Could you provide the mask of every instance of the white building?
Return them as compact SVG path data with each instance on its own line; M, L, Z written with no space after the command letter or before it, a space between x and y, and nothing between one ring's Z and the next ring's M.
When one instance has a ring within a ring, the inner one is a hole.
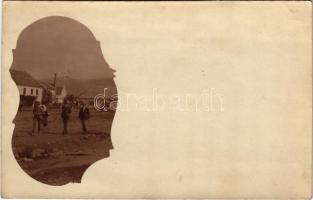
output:
M59 103L63 103L64 99L65 98L67 94L66 89L65 87L56 87L55 96L56 102Z
M10 71L11 73L12 78L16 84L19 91L20 97L21 97L20 101L21 104L25 103L26 99L29 99L29 101L33 99L41 102L43 97L43 89L40 83L29 74L28 73L24 71L20 71L11 69ZM31 98L26 98L29 97Z

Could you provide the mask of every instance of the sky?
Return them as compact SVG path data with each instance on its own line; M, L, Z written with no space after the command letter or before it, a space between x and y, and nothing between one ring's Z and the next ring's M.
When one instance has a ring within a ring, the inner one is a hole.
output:
M72 19L59 16L54 16L41 19L28 26L21 32L17 41L17 45L13 52L14 56L12 68L29 72L38 79L42 79L53 78L53 74L56 73L60 76L66 76L77 79L83 79L106 78L113 76L112 71L102 55L100 44L86 26Z

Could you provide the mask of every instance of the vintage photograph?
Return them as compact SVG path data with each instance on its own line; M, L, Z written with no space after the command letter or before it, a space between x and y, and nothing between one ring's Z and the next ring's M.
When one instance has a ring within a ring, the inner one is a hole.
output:
M1 115L1 195L5 198L92 199L311 199L312 192L312 3L304 1L131 1L5 1L3 5Z
M114 81L114 71L109 65L102 54L101 45L90 30L84 25L73 19L60 16L51 16L40 19L29 25L21 32L17 41L16 48L12 50L13 56L13 62L10 69L11 76L17 86L20 96L19 107L14 122L15 126L12 141L12 147L15 158L23 170L30 176L40 182L51 185L62 185L72 182L80 182L84 172L92 163L109 156L113 146L111 139L111 129L117 103L117 90Z

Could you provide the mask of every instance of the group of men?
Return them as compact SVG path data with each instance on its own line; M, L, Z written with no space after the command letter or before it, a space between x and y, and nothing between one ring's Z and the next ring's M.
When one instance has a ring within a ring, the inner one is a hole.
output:
M41 103L36 101L33 106L33 129L31 135L34 135L37 125L38 133L40 133L41 129L41 122L45 126L49 125L48 124L48 114L46 105L42 104ZM65 99L61 107L61 116L63 124L63 135L68 133L68 122L70 118L70 115L72 107ZM87 134L87 130L85 121L89 119L90 115L89 110L86 104L82 102L80 104L80 108L78 117L81 122L82 130L84 134Z

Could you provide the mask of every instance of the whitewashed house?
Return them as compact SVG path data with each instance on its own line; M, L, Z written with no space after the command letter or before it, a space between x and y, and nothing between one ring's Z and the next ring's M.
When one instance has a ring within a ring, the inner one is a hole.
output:
M63 87L58 86L57 88L56 86L55 94L55 98L57 103L63 103L64 99L65 98L67 94L66 89L67 88Z
M34 78L31 75L24 71L20 71L12 69L10 71L12 79L13 79L16 84L19 91L20 97L20 104L29 104L30 102L27 103L26 101L33 101L35 100L41 102L43 97L43 90L44 90L40 83Z

